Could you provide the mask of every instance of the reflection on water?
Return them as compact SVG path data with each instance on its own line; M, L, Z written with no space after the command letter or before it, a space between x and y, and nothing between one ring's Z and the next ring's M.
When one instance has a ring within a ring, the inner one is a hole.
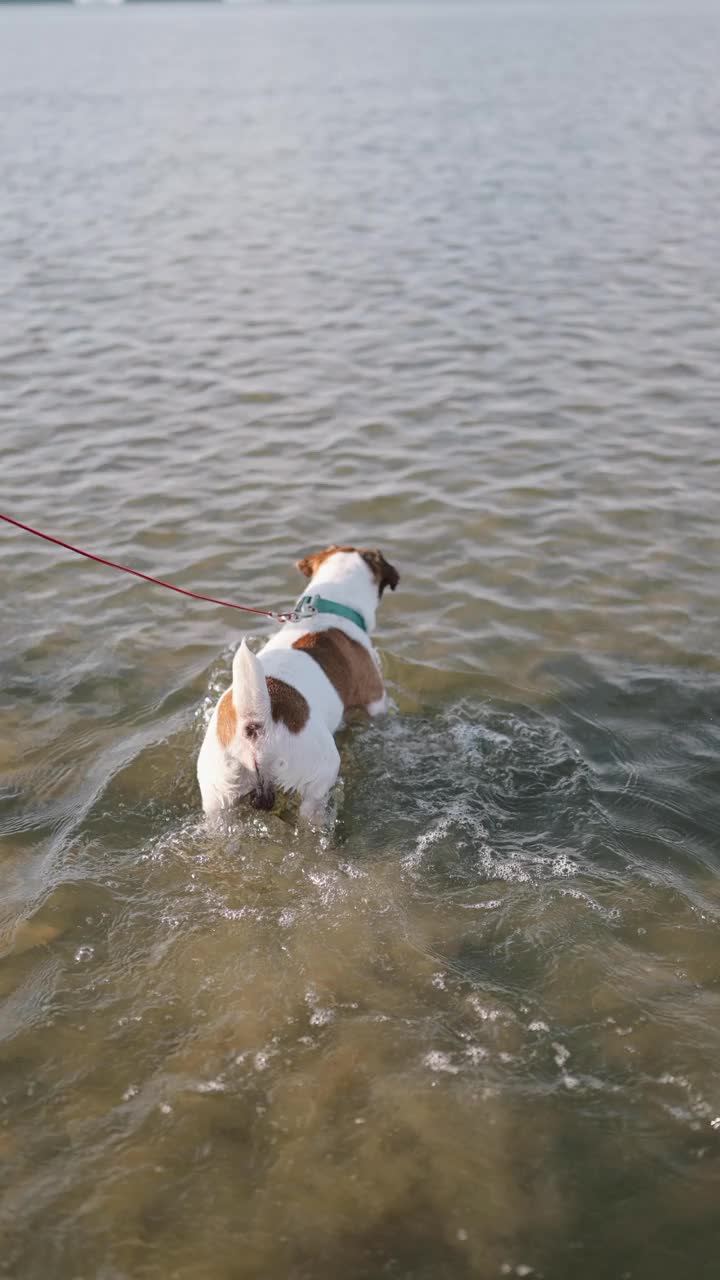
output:
M239 621L3 533L0 927L0 1274L26 1279L349 1280L521 1277L658 1280L716 1275L720 1180L719 709L717 473L718 120L717 14L546 5L3 12L0 75L10 143L0 205L8 341L0 355L4 498L11 514L182 585L272 608L296 598L295 555L335 539L382 545L402 572L401 588L380 610L379 646L394 705L384 723L356 718L343 729L333 826L321 836L299 828L292 802L265 816L243 812L223 839L202 830L193 768L209 709L227 682Z

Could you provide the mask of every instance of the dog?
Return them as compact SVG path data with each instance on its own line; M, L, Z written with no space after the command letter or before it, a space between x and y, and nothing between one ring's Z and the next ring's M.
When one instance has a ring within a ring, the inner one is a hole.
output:
M198 758L197 773L204 812L208 819L220 818L245 797L256 810L272 810L278 789L301 796L300 816L314 825L323 825L328 795L337 778L341 759L334 738L346 710L362 707L371 717L386 712L387 700L378 657L371 642L377 606L386 588L396 589L400 575L379 551L334 545L295 562L310 584L291 617L255 656L244 638L232 661L232 684L215 706Z

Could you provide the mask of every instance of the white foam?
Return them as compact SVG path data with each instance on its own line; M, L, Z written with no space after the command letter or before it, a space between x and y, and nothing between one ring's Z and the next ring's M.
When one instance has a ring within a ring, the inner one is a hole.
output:
M475 1045L472 1045L466 1048L465 1053L473 1065L476 1065L488 1058L488 1051L483 1047Z
M426 1054L423 1060L425 1065L433 1072L455 1074L459 1073L459 1067L453 1064L449 1055L440 1051L434 1050Z
M444 837L448 832L451 820L450 815L445 815L431 829L418 837L414 850L403 859L401 865L407 869L414 869L419 865L428 849Z
M335 1013L332 1009L326 1008L316 1008L313 1012L310 1018L310 1024L313 1026L323 1026L327 1025L335 1019Z
M557 1066L563 1068L570 1056L570 1052L566 1047L561 1044L556 1042L552 1042L552 1047L555 1051L555 1055L554 1059Z
M215 1093L224 1092L226 1086L222 1080L217 1079L213 1080L199 1082L195 1087L196 1092L201 1093Z

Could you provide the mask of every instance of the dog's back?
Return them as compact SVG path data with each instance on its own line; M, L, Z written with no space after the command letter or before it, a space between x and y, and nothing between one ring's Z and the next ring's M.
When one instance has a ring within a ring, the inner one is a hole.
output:
M229 808L245 795L256 808L272 809L277 788L302 794L301 814L317 819L339 769L339 757L333 736L346 710L359 706L375 716L385 710L386 698L378 661L369 638L379 596L387 584L395 589L399 575L378 552L363 552L335 547L299 563L304 572L312 572L313 610L284 625L255 656L244 641L234 656L232 685L220 699L209 724L198 761L198 777L206 814Z

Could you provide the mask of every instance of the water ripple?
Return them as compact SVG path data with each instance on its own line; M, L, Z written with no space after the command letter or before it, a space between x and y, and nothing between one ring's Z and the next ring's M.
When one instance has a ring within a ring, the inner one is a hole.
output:
M26 1277L363 1277L627 1276L713 1276L717 1253L719 768L717 340L720 287L717 15L697 0L687 8L602 5L128 7L120 11L4 10L0 15L0 86L5 140L0 205L3 509L60 537L195 590L274 608L297 595L296 556L334 540L381 546L401 571L401 589L381 607L379 641L394 708L385 724L354 721L343 733L334 831L318 838L298 828L292 803L261 819L242 814L225 840L200 826L193 758L243 624L228 610L191 604L4 530L0 798L4 837L0 921L0 1165L6 1174L1 1272Z

